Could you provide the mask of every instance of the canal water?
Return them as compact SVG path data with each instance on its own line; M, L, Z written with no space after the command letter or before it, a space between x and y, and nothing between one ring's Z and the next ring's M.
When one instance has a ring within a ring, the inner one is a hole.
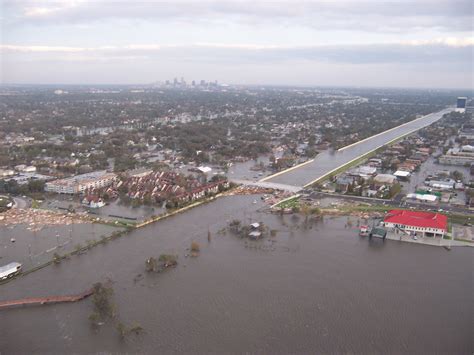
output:
M388 143L393 140L410 132L427 126L439 120L443 115L452 111L452 107L430 114L374 136L342 149L338 151L325 151L318 155L312 162L298 168L265 180L269 182L297 186L304 186L321 177L333 170Z
M89 326L88 316L94 310L90 299L78 303L0 310L0 350L1 354L22 353L77 353L118 352L163 353L181 352L194 353L390 353L472 353L472 248L454 248L450 251L440 248L361 238L357 234L358 219L342 217L305 222L303 217L273 215L257 211L264 205L254 196L225 197L146 227L88 252L0 286L0 300L46 295L80 293L98 281L112 280L118 317L125 324L139 323L144 329L143 334L121 340L113 326L105 323L97 333ZM258 220L277 232L255 243L220 231L235 217L246 224ZM145 259L163 253L178 254L179 265L174 269L158 274L146 274ZM201 245L200 255L196 258L184 257L192 240ZM208 243L208 229L212 236Z

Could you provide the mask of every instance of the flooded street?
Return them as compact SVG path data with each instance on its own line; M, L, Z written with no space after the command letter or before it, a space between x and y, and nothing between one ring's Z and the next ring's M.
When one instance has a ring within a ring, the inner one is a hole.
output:
M119 319L128 325L137 321L144 329L144 333L121 340L112 324L104 324L97 334L89 324L88 317L94 309L90 299L77 303L1 310L1 353L61 353L122 352L165 353L175 352L278 353L302 352L311 353L472 353L472 248L454 248L449 252L441 248L378 240L369 241L357 236L357 218L328 218L306 225L301 217L273 215L257 212L264 205L254 196L234 196L222 198L138 230L88 252L0 286L0 300L82 292L98 281L112 280ZM246 224L258 221L277 231L275 236L254 242L239 238L229 232L217 233L236 217ZM178 254L178 267L160 274L145 273L145 260L163 253ZM192 240L202 246L198 258L185 258ZM211 242L207 240L207 231L211 231Z

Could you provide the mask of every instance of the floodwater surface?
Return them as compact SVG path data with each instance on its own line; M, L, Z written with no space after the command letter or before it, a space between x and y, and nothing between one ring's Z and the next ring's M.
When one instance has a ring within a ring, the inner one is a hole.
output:
M342 217L305 223L303 217L272 215L256 211L264 205L253 202L256 196L235 196L222 198L136 231L81 255L0 286L0 300L47 295L78 293L90 287L94 282L112 280L118 319L129 326L135 322L144 327L144 333L121 339L112 323L104 324L97 333L89 324L88 317L94 309L90 299L76 303L1 310L0 353L81 353L114 352L168 353L175 352L200 353L365 353L472 353L472 248L454 248L449 252L441 248L378 240L369 241L357 235L357 218ZM245 224L260 220L277 234L253 243L227 232L218 233L235 217ZM163 273L145 273L145 259L163 253L178 254L179 266ZM191 241L197 241L202 248L197 258L185 257ZM206 236L211 230L211 242Z

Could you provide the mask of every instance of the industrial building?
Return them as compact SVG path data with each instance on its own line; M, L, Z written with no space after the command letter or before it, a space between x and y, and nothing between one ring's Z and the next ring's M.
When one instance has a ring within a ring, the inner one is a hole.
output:
M448 222L446 216L438 213L415 211L397 210L390 210L383 221L384 226L394 230L398 229L399 230L421 234L422 237L426 236L431 237L444 237L447 231Z

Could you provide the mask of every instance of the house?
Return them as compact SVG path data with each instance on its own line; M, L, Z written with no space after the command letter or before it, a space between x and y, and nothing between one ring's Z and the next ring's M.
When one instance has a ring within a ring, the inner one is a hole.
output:
M36 172L36 167L34 166L28 166L24 164L19 164L21 165L17 165L13 168L17 171L22 172L30 172L28 173Z
M363 177L372 176L376 174L377 170L375 167L367 166L361 166L356 169L355 170L351 175L359 176Z
M408 171L401 170L397 170L394 174L394 176L402 180L406 180L410 177L411 173Z
M455 185L455 181L451 179L450 179L443 180L431 180L424 183L426 184L434 189L443 190L453 190Z
M352 177L346 176L338 176L336 180L336 192L345 193L348 191L349 186L353 184L354 180Z
M397 177L391 174L379 174L374 177L373 182L376 188L378 188L382 186L389 186L394 185L397 181Z
M369 160L369 164L370 166L379 167L382 165L382 159L376 158L372 158Z
M414 232L423 236L434 237L438 236L443 238L447 231L448 222L446 216L438 213L417 211L395 210L390 210L383 221L384 226L393 230L397 229L412 232Z
M152 171L154 170L147 168L139 168L135 169L127 171L125 175L128 177L138 177L136 178L144 177L154 172Z
M211 168L207 166L200 166L196 168L198 169L197 170L202 173L204 173L202 174L208 173L212 171L212 168Z
M15 171L10 169L0 169L0 178L5 177L11 176L15 175Z
M89 196L85 196L82 201L82 204L87 206L91 208L99 208L105 206L105 202L100 197L91 195L87 195Z

